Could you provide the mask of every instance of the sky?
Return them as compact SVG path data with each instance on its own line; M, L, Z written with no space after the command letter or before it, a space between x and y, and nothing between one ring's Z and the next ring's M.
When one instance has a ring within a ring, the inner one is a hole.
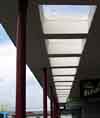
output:
M0 109L3 105L4 109L6 109L12 111L16 110L15 109L16 87L16 48L12 42L10 38L1 24L0 25ZM27 81L26 88L26 110L28 111L35 110L33 111L38 111L43 110L43 90L40 85L36 79L36 78L27 65L26 66L26 77ZM49 104L50 102L48 97L48 99L48 107L49 109Z
M85 5L81 6L83 5L79 6L81 5L43 5L44 16L47 18L48 18L48 20L53 17L54 18L59 16L64 18L66 16L68 20L68 16L69 17L72 19L73 19L88 20L89 18L89 14L91 9L95 9L95 6L91 6Z
M62 14L68 14L66 15L70 14L68 15L72 14L77 15L75 14L81 15L79 14L84 15L88 14L86 13L89 12L90 8L90 6L86 5L88 6L84 5L86 6L74 5L43 5L44 7L44 9L48 10L45 12L50 12L48 13L52 14L51 11L51 10L55 10L57 13Z

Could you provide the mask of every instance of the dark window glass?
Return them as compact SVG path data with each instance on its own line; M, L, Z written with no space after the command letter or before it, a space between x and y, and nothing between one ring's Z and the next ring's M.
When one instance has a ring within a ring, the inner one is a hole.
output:
M0 114L0 118L3 118L3 114Z

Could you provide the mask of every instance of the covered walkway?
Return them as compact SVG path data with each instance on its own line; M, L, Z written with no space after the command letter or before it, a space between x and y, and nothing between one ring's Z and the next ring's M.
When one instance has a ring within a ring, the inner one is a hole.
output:
M92 105L83 99L93 94L94 97L95 92L85 91L84 83L88 80L88 81L97 79L98 83L100 77L99 73L100 69L100 64L99 60L100 58L100 54L96 53L100 50L99 42L100 43L99 37L100 39L100 21L99 23L100 17L100 0L47 0L10 0L10 2L5 0L1 0L0 3L0 35L1 39L0 44L0 66L2 67L0 71L2 78L7 78L6 85L5 83L1 90L3 92L7 85L9 89L5 89L5 93L7 92L10 93L10 89L14 87L13 92L14 100L9 102L14 104L12 111L16 114L16 118L25 118L26 110L33 112L37 109L32 109L35 103L41 106L40 110L39 110L44 118L48 118L48 116L52 118L87 118L88 116L83 114L88 114L84 109L90 107ZM6 66L3 65L4 57L6 57L5 60ZM12 99L12 95L8 94L9 98ZM10 49L9 56L6 55ZM10 71L14 72L9 76ZM17 78L15 82L13 78ZM96 102L100 102L96 98ZM6 73L2 73L3 70ZM35 84L32 86L32 82ZM42 102L38 101L41 99ZM92 101L95 101L93 98ZM90 87L90 83L88 86Z

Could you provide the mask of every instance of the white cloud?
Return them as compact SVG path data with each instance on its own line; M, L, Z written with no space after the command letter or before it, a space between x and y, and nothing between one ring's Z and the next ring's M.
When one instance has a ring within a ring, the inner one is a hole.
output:
M12 42L11 41L1 25L0 26L0 105L7 105L5 106L9 109L7 110L15 110L15 106L16 90L16 49ZM43 110L43 90L39 84L35 77L28 67L27 65L26 70L27 85L26 92L26 109L29 110ZM48 100L49 102L49 99Z

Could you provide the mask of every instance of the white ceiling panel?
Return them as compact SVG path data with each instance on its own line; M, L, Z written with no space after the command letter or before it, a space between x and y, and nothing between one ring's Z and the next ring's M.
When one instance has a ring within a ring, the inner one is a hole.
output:
M64 86L62 85L67 86L72 86L73 82L56 82L54 83L56 87L56 85L61 85Z
M54 82L57 81L55 82L60 81L74 81L75 77L73 76L55 76L56 77L53 77Z
M52 70L52 74L55 75L75 75L77 71L77 69L75 68L53 68Z
M92 21L96 8L96 6L92 6L91 4L91 6L85 5L84 6L80 5L41 5L39 6L41 19L43 30L43 32L46 34L63 34L70 33L68 34L75 33L73 34L78 33L88 33L90 25Z
M86 39L47 39L45 40L46 46L46 47L48 54L82 54L86 41Z
M63 66L61 67L67 66L65 67L70 66L78 66L79 65L80 57L51 57L49 58L50 64L50 66L53 67L60 67Z

